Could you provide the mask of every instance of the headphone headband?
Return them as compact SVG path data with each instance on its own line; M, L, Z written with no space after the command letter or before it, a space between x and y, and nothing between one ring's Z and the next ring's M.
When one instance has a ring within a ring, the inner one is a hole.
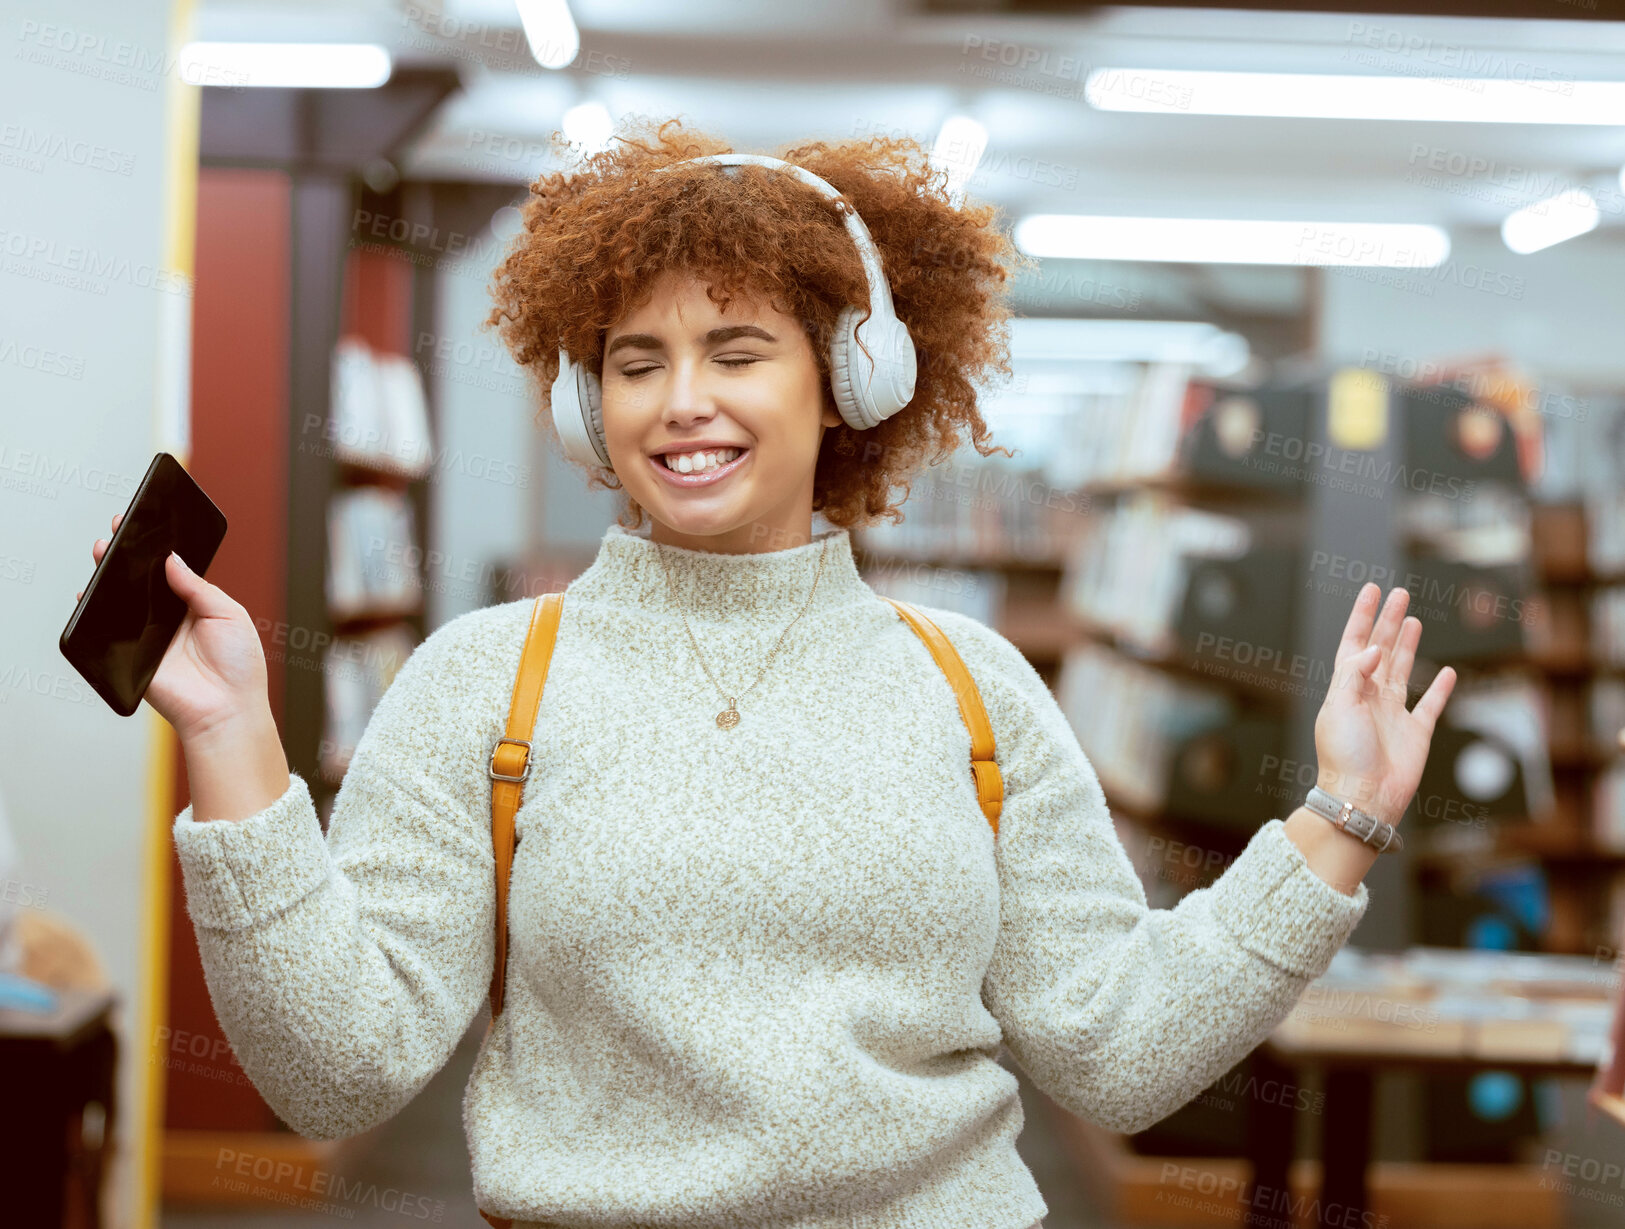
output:
M853 240L863 266L870 291L871 311L875 316L894 314L893 299L882 266L879 252L866 225L859 214L845 200L843 194L826 180L797 165L771 156L743 153L723 153L693 158L658 169L657 174L695 163L718 165L729 171L739 166L750 165L785 171L837 204L848 232Z

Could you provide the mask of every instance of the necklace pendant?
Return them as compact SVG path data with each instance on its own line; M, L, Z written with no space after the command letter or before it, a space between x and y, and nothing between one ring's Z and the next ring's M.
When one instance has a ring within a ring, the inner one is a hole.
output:
M731 729L739 723L740 716L735 707L734 701L730 698L730 703L727 709L718 714L716 722L720 729Z

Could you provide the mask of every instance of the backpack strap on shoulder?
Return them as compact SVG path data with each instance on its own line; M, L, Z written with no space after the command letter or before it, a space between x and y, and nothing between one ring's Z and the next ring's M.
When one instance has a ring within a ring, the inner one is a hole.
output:
M995 760L995 743L992 728L977 686L950 640L933 621L908 602L888 597L889 601L908 625L919 635L946 676L956 696L962 717L971 737L971 767L979 801L996 837L1003 796L1002 776Z
M531 767L531 735L555 642L563 605L562 592L538 596L527 633L505 733L493 747L489 769L492 780L492 828L497 880L496 915L496 954L490 996L492 1014L488 1030L502 1011L507 947L507 892L515 841L514 820ZM952 643L934 622L906 601L888 598L905 622L920 636L951 684L971 737L973 774L980 804L996 836L1003 795L1002 778L996 762L993 733L978 688ZM480 1216L496 1229L509 1229L513 1221L481 1211Z
M492 780L492 832L496 871L496 956L490 995L493 1021L502 1011L507 947L507 897L515 840L514 821L531 768L531 737L562 615L563 593L549 593L536 598L520 662L505 733L493 746L488 772ZM909 602L887 598L907 624L918 634L950 682L972 741L971 767L980 806L997 836L1003 793L1002 777L995 759L995 739L978 688L954 646L938 626Z
M563 605L563 593L550 593L537 596L526 636L504 735L493 745L488 772L492 780L492 836L496 867L496 951L490 995L493 1024L502 1011L507 951L507 896L515 843L515 816L521 802L523 786L531 771L531 737L555 642Z

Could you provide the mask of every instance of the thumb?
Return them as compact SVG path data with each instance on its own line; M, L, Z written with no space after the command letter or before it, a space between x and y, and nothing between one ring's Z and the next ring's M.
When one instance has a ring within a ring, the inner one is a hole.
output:
M1357 681L1368 678L1380 659L1380 645L1369 645L1358 653L1345 660L1338 676L1343 686L1357 685Z
M171 588L199 617L222 616L231 613L232 602L220 589L192 571L177 552L172 551L166 559L165 565L166 575Z

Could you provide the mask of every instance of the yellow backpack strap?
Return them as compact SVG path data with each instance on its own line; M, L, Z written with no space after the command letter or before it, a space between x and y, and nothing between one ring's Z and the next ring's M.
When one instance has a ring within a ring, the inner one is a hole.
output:
M962 717L971 737L971 767L980 804L996 838L1003 797L1002 776L995 760L995 744L992 728L976 684L950 640L936 624L911 604L894 598L887 598L905 621L921 638L946 676L956 696Z
M492 784L492 836L496 867L496 953L490 995L493 1023L502 1010L507 950L507 896L515 842L515 816L521 802L523 786L531 771L531 736L557 634L563 603L563 593L548 593L536 598L521 658L504 735L493 746L489 768Z

